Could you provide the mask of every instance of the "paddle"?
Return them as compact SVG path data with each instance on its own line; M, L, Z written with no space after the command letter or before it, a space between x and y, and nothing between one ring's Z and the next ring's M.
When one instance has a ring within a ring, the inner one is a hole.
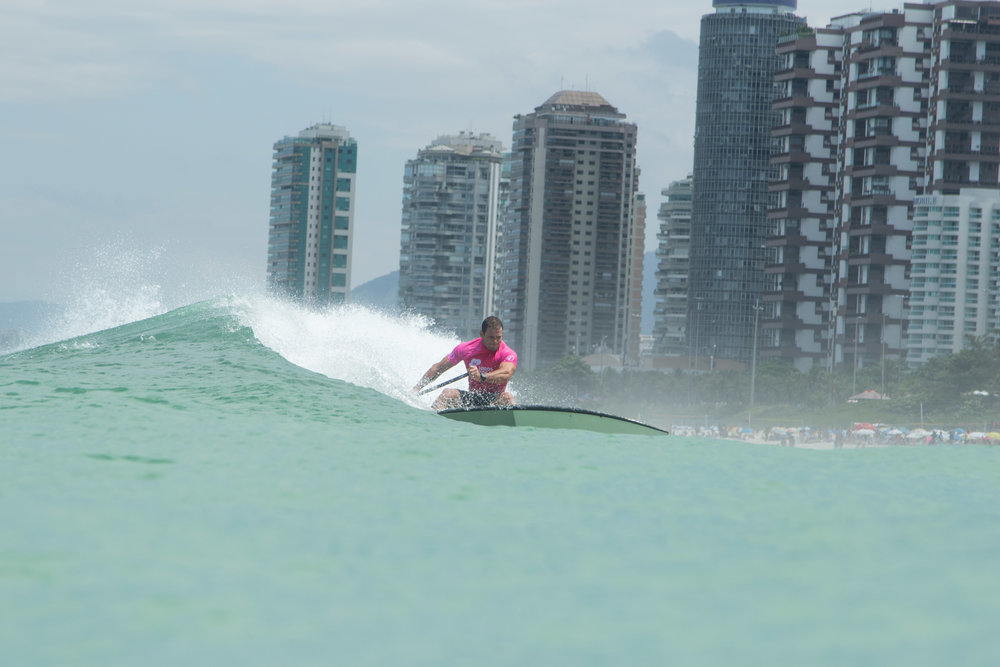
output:
M438 389L458 380L462 379L468 376L468 372L450 379L430 387L420 390L416 395L422 395L431 391Z

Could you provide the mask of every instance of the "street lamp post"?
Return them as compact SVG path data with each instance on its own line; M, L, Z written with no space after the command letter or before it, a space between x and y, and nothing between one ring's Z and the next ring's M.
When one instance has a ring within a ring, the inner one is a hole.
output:
M880 335L881 341L881 398L885 399L885 359L886 343L885 320L885 315L883 312L882 321L882 326Z
M701 314L701 303L704 297L694 297L696 304L696 320L694 342L695 345L694 350L694 370L697 375L698 370L699 346L699 341L701 321L700 312Z
M855 324L854 355L853 364L852 395L852 396L857 394L856 386L856 382L858 366L858 347L859 329L861 321L861 317L857 317Z
M750 400L750 408L748 412L748 425L752 428L752 414L755 402L755 383L756 371L757 345L759 314L762 308L759 304L759 299L758 297L753 308L754 312L754 324L752 354L751 377Z

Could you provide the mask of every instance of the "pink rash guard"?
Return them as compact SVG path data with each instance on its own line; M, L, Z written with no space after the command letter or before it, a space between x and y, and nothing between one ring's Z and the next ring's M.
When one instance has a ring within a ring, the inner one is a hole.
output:
M467 369L471 366L478 366L480 373L485 374L499 368L501 362L512 362L516 366L517 356L514 350L501 341L499 348L495 352L488 349L482 344L482 338L458 344L449 354L449 361L454 364L464 362ZM469 390L473 392L495 394L502 393L507 386L507 382L500 384L476 382L469 378Z

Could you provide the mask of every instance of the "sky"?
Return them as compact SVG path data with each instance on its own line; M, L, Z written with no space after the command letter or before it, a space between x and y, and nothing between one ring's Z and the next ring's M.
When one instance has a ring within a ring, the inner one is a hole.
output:
M36 300L64 303L89 286L118 282L150 284L178 305L239 290L260 290L264 283L273 142L322 121L346 127L359 146L352 284L356 286L397 269L404 163L440 135L465 131L491 133L509 148L514 114L529 113L559 89L596 91L638 125L637 159L648 207L646 251L655 250L661 189L692 171L699 19L713 9L705 0L485 0L57 0L0 0L0 302ZM902 8L902 1L799 0L798 12L812 26L825 26L830 17L861 10Z

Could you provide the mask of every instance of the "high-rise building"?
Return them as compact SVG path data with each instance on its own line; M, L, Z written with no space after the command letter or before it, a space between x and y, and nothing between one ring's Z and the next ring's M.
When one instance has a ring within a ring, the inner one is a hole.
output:
M833 335L836 313L837 248L835 211L840 141L839 129L844 28L833 25L826 29L802 30L778 40L777 50L781 62L775 76L777 95L773 107L780 116L772 132L772 173L769 187L767 255L758 352L760 359L781 358L792 361L801 372L816 364L829 368L833 361Z
M908 246L912 230L912 200L924 187L929 72L924 59L931 54L925 42L934 10L932 6L909 4L905 11L862 15L857 23L846 28L840 111L842 152L838 160L837 227L837 301L834 363L849 363L856 368L890 357L903 357L910 251Z
M477 336L483 319L492 314L497 230L503 149L501 142L488 134L462 133L457 135L441 136L405 164L400 255L399 301L402 308L432 318L437 327L453 332L464 339Z
M804 19L794 15L797 0L765 0L757 2L714 0L715 13L703 16L701 26L695 134L687 334L690 342L697 341L696 357L708 353L722 359L750 361L755 307L764 290L764 268L771 130L778 114L771 108L775 98L774 75L781 61L775 50L779 39L805 26Z
M673 182L660 192L665 198L659 209L660 230L658 234L657 261L653 337L653 353L658 355L691 356L686 337L690 236L691 230L692 180L690 176L685 179Z
M909 310L906 359L911 364L921 364L932 358L959 352L969 338L996 339L1000 333L1000 190L964 188L959 195L928 195L916 197L914 209Z
M1000 191L1000 40L1000 3L958 1L912 4L890 12L861 12L838 17L827 29L801 34L778 45L785 64L775 79L783 91L775 106L785 120L775 128L777 178L772 183L770 251L762 356L782 356L805 368L826 356L828 365L847 364L857 368L905 357L917 362L963 341L953 330L961 320L963 330L990 331L990 325L979 325L989 304L955 292L934 289L943 281L950 286L957 275L939 275L936 270L958 271L947 263L956 251L987 253L972 210L989 210L982 190ZM921 196L958 197L971 187L972 194L941 205L956 213L945 217L932 206L923 209L921 224L948 226L948 248L914 227L914 199ZM833 267L829 329L825 323L818 281ZM830 213L834 225L827 244L820 240ZM981 267L990 262L981 255L969 263ZM989 278L979 275L967 279L981 285ZM906 341L912 317L914 341ZM961 226L959 212L968 217L968 225ZM931 320L944 312L940 326ZM830 92L839 102L830 108ZM961 316L953 309L962 300Z
M647 209L646 199L644 193L636 193L633 209L634 222L632 224L634 238L639 242L632 243L632 253L630 285L629 289L630 299L628 310L630 320L627 326L627 334L623 361L624 365L635 367L640 364L640 354L642 314L643 283L644 275L645 236Z
M357 146L345 128L329 124L316 124L300 132L296 138L288 136L274 143L268 246L267 286L272 293L320 306L344 302L349 297L356 182Z
M631 294L642 255L634 250L645 241L636 232L637 217L634 211L637 191L636 126L606 100L595 92L558 91L531 113L514 117L509 200L503 217L496 308L505 323L505 336L519 354L519 364L530 370L572 353L584 355L594 352L617 354L627 363L632 344L638 350L638 318L631 312L637 305Z

